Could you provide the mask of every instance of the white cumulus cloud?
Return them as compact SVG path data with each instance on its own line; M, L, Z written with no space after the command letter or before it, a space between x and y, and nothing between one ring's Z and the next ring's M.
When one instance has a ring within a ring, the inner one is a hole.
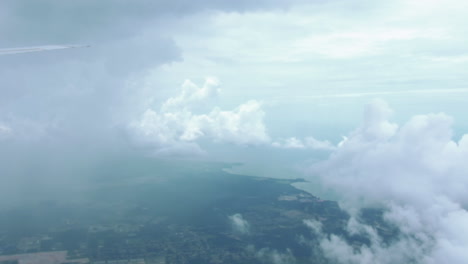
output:
M447 263L465 263L468 259L468 214L467 209L468 202L468 134L454 140L452 129L453 118L442 113L415 116L400 127L389 120L392 111L385 102L377 100L367 106L362 125L348 136L332 154L329 159L314 166L312 170L315 175L319 175L325 186L333 188L342 195L342 206L352 214L347 229L349 233L359 233L369 238L371 245L362 245L357 249L338 236L323 237L321 244L322 248L328 257L340 263L419 263L424 264ZM380 207L384 210L384 220L400 229L400 234L395 241L385 244L374 229L360 222L355 213L360 209L370 205Z
M190 143L194 144L198 139L205 138L217 142L225 142L244 145L257 144L262 144L270 141L263 120L265 114L261 107L261 103L255 100L248 101L231 110L223 110L218 107L213 107L212 110L206 113L194 113L193 109L195 104L203 104L208 99L215 96L219 93L218 81L209 77L201 88L188 80L184 83L180 94L165 101L158 112L150 107L142 115L140 119L132 123L131 126L141 140L154 143L160 147L181 146Z
M169 98L163 105L162 108L165 111L178 110L178 108L182 108L189 107L191 104L203 102L205 100L212 97L216 97L220 92L219 85L219 81L215 78L206 78L204 85L201 87L199 87L191 81L187 80L183 83L181 92L178 96Z

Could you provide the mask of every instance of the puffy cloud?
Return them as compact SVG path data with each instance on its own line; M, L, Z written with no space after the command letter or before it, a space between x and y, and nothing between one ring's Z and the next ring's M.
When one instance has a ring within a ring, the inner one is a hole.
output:
M245 235L250 233L250 224L245 220L241 214L238 213L230 216L229 215L229 219L231 223L232 227L234 231L239 233Z
M159 146L168 147L172 145L180 145L189 142L193 142L204 137L216 142L226 142L238 144L260 144L270 141L263 121L264 113L259 102L254 100L249 101L240 105L232 111L222 111L219 107L215 107L207 113L203 114L196 114L192 112L195 105L205 103L208 98L216 95L220 91L217 87L218 83L213 79L209 78L201 88L189 81L187 81L183 84L181 93L178 96L170 98L163 103L158 113L152 109L147 109L139 120L131 124L132 129L135 131L140 140L147 142L151 142Z
M365 110L364 117L364 123L356 133L356 137L364 136L366 140L374 140L385 139L391 137L395 133L398 126L395 124L388 121L388 118L392 116L392 111L386 102L377 99L370 103Z
M462 249L468 247L468 214L466 210L468 203L468 164L468 135L462 136L458 141L453 139L452 118L442 113L415 116L399 128L388 120L392 110L383 101L373 101L366 109L362 125L352 133L332 154L329 159L316 165L312 169L314 175L319 175L324 185L332 188L342 195L342 206L352 214L347 230L350 234L358 233L369 238L370 244L361 246L357 249L338 236L323 237L321 245L326 255L340 263L419 263L423 264L444 263L465 263L468 258L468 253ZM384 212L384 221L399 228L400 233L394 242L383 242L376 230L360 222L357 212L362 208L370 205L382 208Z
M428 236L406 237L389 243L383 240L375 229L367 225L363 224L353 216L348 222L345 230L350 235L357 235L365 237L369 240L369 244L350 244L344 238L334 234L326 234L322 231L322 227L321 223L315 220L305 220L304 224L311 229L315 236L319 239L318 243L312 243L311 245L319 248L322 252L322 256L334 263L359 264L363 263L366 264L377 263L381 264L402 263L418 263L426 257L425 255L432 245Z
M268 142L269 138L263 120L265 114L261 107L261 103L255 100L251 100L239 106L232 111L223 111L218 108L216 108L206 116L201 115L196 118L198 122L200 130L206 127L206 131L216 140L221 141L225 141L240 144L255 144Z
M190 105L196 103L200 103L209 98L217 96L220 92L219 85L219 81L215 78L207 78L203 86L199 87L195 84L189 80L187 80L183 83L181 92L178 96L170 98L163 104L162 109L164 111L170 111L174 109L181 108L190 107Z

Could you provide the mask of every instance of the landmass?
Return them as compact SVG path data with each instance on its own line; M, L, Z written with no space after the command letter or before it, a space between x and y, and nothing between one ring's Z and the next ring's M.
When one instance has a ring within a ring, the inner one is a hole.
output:
M94 187L80 194L80 199L40 201L32 205L4 210L0 215L0 264L26 263L31 264L92 263L179 264L188 263L193 264L228 263L232 264L269 263L259 252L267 250L286 252L294 257L295 263L310 263L310 259L316 259L318 264L321 257L300 239L314 240L314 235L303 222L308 218L322 222L324 232L345 235L344 227L349 217L334 201L323 200L304 191L294 188L291 184L303 179L287 180L235 175L218 170L173 177L111 177L99 180ZM229 217L237 213L248 223L249 232L237 232L233 227ZM358 243L365 243L356 239Z

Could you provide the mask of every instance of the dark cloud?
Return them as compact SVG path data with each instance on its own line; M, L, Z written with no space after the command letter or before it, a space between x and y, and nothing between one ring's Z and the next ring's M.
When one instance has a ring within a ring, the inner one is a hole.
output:
M74 1L46 0L31 1L25 0L7 0L0 3L0 8L4 10L4 16L0 31L10 45L21 42L36 46L40 41L63 42L90 42L129 37L150 21L155 21L170 27L170 20L203 11L216 10L239 12L254 10L274 8L288 8L294 1L265 0L257 1L204 0L200 1L178 0L158 0L154 1L146 0L139 0L130 2L122 0L112 0L94 1L90 0Z
M26 193L44 193L65 192L83 180L83 174L94 174L94 171L84 169L94 164L135 150L125 134L130 114L143 106L138 105L145 100L143 87L128 84L133 79L139 79L146 71L183 59L183 53L172 38L173 34L183 29L181 21L190 20L191 27L203 27L203 19L217 11L236 12L275 8L288 8L294 1L227 1L168 1L81 0L77 1L47 0L6 0L0 2L0 24L1 46L7 48L55 44L91 44L90 48L73 49L34 53L9 55L0 57L0 158L3 163L0 167L0 199L8 203L12 200L3 198L27 198ZM163 87L150 87L155 94ZM188 76L181 76L181 81Z

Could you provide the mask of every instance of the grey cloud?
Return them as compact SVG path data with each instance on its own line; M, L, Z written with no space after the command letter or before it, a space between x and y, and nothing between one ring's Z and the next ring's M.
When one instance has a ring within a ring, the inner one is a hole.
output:
M92 44L89 49L72 49L2 56L0 62L0 156L5 163L0 167L0 183L3 198L12 193L21 194L21 190L36 187L38 191L43 187L49 191L54 188L53 182L79 182L83 175L77 175L78 169L108 159L113 155L135 151L142 155L149 154L146 147L135 146L128 138L127 124L148 107L146 100L166 88L157 83L149 88L140 84L147 72L183 59L182 52L173 39L173 35L187 25L203 28L203 18L218 11L241 12L252 10L287 8L296 1L151 1L147 0L131 1L70 1L48 0L31 1L23 0L7 0L0 3L0 34L2 38L2 48L62 44ZM176 149L184 148L194 153L202 152L196 144L188 143L161 148L162 153L171 153ZM210 128L217 138L224 140L225 136L240 140L239 133L230 134L219 126ZM214 117L220 118L230 113L237 117L236 113L219 111ZM188 76L180 76L181 81Z
M260 1L249 1L209 0L197 1L179 0L175 1L163 0L139 0L130 2L122 0L113 1L109 0L97 1L88 0L76 1L42 0L38 1L16 0L3 1L0 5L5 14L0 32L9 39L9 43L41 41L46 40L50 41L67 42L101 40L105 40L109 38L124 38L134 34L137 29L143 26L149 21L159 21L165 27L171 27L171 20L162 19L163 17L177 19L183 16L206 10L216 10L240 12L254 10L276 8L286 8L299 1L281 1L277 0L271 1L264 0Z
M0 32L4 39L1 44L7 47L14 47L43 44L59 44L74 43L92 44L92 48L84 50L49 52L41 54L30 54L4 58L0 62L0 90L2 94L0 98L0 114L14 113L24 118L41 119L50 119L50 116L65 116L71 111L80 115L76 120L84 118L80 113L86 104L87 109L98 107L92 114L99 116L104 112L113 111L116 117L124 113L118 113L128 105L126 97L133 96L140 91L123 91L126 79L130 75L161 65L175 61L181 60L181 51L171 38L173 30L177 30L177 22L185 16L206 10L241 11L275 8L284 8L290 6L295 1L151 1L143 0L130 3L126 1L59 1L55 0L21 1L1 1L0 6L2 13Z

